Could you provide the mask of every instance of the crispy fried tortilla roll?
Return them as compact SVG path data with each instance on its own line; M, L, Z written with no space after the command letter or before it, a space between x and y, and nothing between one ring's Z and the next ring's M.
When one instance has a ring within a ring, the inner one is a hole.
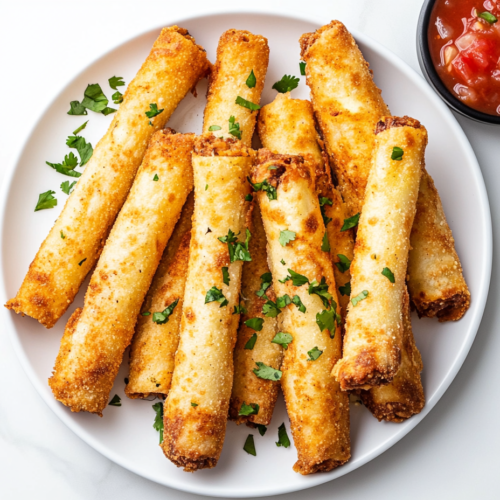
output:
M417 204L417 210L411 234L411 248L409 256L408 278L408 285L412 301L416 308L419 316L438 317L440 321L460 320L470 306L470 294L463 276L461 263L455 249L454 241L451 230L446 219L438 192L431 177L424 171L422 176Z
M182 313L182 306L188 266L191 223L194 206L194 194L191 193L182 211L181 216L171 236L138 317L130 354L130 366L129 381L125 389L126 395L130 398L148 398L149 396L168 395L174 366L174 360L179 340L179 330ZM178 302L172 313L165 322L163 318L155 318L154 313L162 312L177 300Z
M312 101L316 116L339 183L339 189L348 207L348 217L361 212L375 144L374 130L379 119L390 114L372 77L369 67L351 34L340 21L333 21L313 33L304 34L301 38L302 57L306 63L307 82L311 89ZM461 265L454 246L454 242L431 177L424 173L411 243L415 249L410 256L411 274L409 284L410 297L421 316L438 316L441 321L460 319L469 307L470 295L462 274Z
M265 182L277 191L268 190L272 199L263 190L257 193L268 242L268 252L278 306L283 310L278 316L282 331L291 335L292 339L284 353L282 385L298 457L294 470L304 475L322 471L328 471L346 462L350 456L349 423L349 404L347 394L342 392L331 374L331 369L341 354L340 316L336 313L338 300L335 288L332 265L329 254L321 249L325 231L315 186L315 167L299 156L273 154L268 150L259 150L259 164L253 169L253 183ZM270 165L278 168L269 170Z
M280 154L305 155L310 155L317 165L328 174L329 168L322 151L322 143L316 130L312 105L308 100L291 99L289 93L283 95L279 93L273 102L263 107L259 114L258 125L259 136L264 147ZM323 203L322 209L327 228L331 256L334 264L334 272L335 282L340 293L339 299L342 310L341 316L345 317L349 300L348 286L351 277L346 259L342 264L340 255L351 261L353 257L354 240L352 229L341 231L344 219L348 217L346 207L339 193L332 185L328 175L324 175L325 181L321 187L320 194Z
M261 362L275 369L280 369L283 355L281 345L272 342L277 332L277 319L265 316L262 311L263 306L268 298L275 301L275 296L271 282L271 276L267 262L266 239L259 207L255 204L252 215L252 239L250 243L250 249L252 261L245 263L243 267L241 293L241 304L247 311L241 315L236 345L234 352L234 379L229 411L229 418L239 423L269 425L277 398L279 389L279 382L257 378L253 371L256 366L256 362ZM242 409L242 404L259 406L257 414L245 415ZM258 317L257 325L250 323L254 328L248 326L244 323ZM257 292L264 290L265 295L257 296Z
M163 127L181 100L207 72L210 64L202 47L198 46L185 29L175 26L163 29L150 54L124 94L124 99L113 119L107 133L98 143L90 160L58 219L40 248L15 298L7 302L6 307L15 311L32 317L48 328L52 327L63 314L74 299L84 278L96 263L109 231L129 191L152 134ZM150 110L150 103L156 104L161 113L150 119L144 113Z
M378 125L377 146L367 187L365 200L359 223L353 261L351 265L351 302L348 310L343 349L343 358L335 365L334 374L343 390L356 389L366 389L391 382L400 366L403 328L403 318L402 309L411 229L414 218L428 132L417 121L407 117L401 118L388 117Z
M48 380L55 397L73 411L87 411L101 415L108 402L109 393L122 360L124 350L130 343L140 309L168 240L177 222L186 199L193 186L191 159L194 138L194 134L174 134L162 130L154 134L128 197L112 229L91 279L82 310L73 315L64 334L52 377Z
M425 397L420 376L423 366L419 350L415 344L411 325L409 299L407 291L405 289L403 303L403 332L401 354L401 365L392 382L384 386L373 387L368 391L361 391L360 396L364 404L379 421L383 420L395 422L401 422L420 412L425 404Z
M255 126L257 112L236 103L238 97L257 105L259 105L269 61L269 47L265 37L240 30L230 29L221 36L217 50L217 60L210 77L206 106L204 116L203 132L206 133L212 130L216 136L234 136L240 138L246 146L250 146Z
M190 255L180 332L180 341L176 357L171 389L165 404L163 452L172 462L188 471L214 467L217 463L224 441L233 377L233 353L239 316L234 310L239 304L242 264L241 260L247 253L246 240L247 218L250 203L244 200L251 188L246 180L253 162L251 151L235 139L216 139L211 133L197 139L193 156L195 191L195 205L190 247Z

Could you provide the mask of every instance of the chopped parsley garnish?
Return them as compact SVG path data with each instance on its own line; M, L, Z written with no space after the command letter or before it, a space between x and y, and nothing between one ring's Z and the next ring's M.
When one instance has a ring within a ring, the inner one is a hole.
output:
M277 82L271 87L276 90L280 93L286 93L298 87L300 79L291 75L287 75L285 74L280 81Z
M207 291L205 299L205 304L212 302L219 302L221 308L228 305L228 301L225 297L221 290L214 286L208 291Z
M314 295L312 294L318 295L321 299L325 307L329 308L331 299L332 299L332 295L328 291L328 284L323 276L319 284L316 280L309 284L308 291L309 295Z
M329 222L331 222L332 218L326 216L324 207L327 205L332 206L334 202L330 199L326 197L320 197L319 199L320 209L324 223L325 227L327 226Z
M267 169L270 170L277 170L278 168L278 166L272 165L270 166L268 166Z
M57 199L53 196L55 192L50 190L40 194L34 211L38 211L52 208L57 206Z
M252 70L248 77L246 81L246 84L248 88L254 88L256 84L256 78L253 69Z
M196 403L192 402L190 403L192 407L196 407L199 405Z
M91 110L95 112L103 112L107 108L108 100L101 88L99 84L89 84L86 89L84 93L84 98L81 104L86 108Z
M350 281L339 287L339 291L342 296L350 296L351 292L351 283Z
M173 312L179 301L179 299L177 299L173 302L166 308L161 312L154 312L153 314L152 321L157 324L161 325L167 323L169 319L169 318Z
M151 119L152 118L160 114L165 110L163 109L158 109L157 104L155 103L150 103L150 110L145 112L146 116Z
M316 314L316 321L320 329L320 331L324 331L325 329L329 330L330 334L332 338L334 337L336 328L335 327L335 318L336 312L332 309L330 310L324 310L321 312Z
M69 181L63 181L65 182L61 183L60 187L63 192L68 195L70 194L73 188L76 183L76 181L72 181L71 185Z
M295 240L296 234L295 232L287 230L282 230L284 231L280 231L279 242L284 248L290 241L291 241Z
M264 319L255 317L257 318L252 318L244 322L245 325L250 328L258 332L262 330L264 321Z
M392 150L391 158L392 160L401 161L403 157L404 153L403 149L402 149L399 147L393 147L393 152Z
M249 434L246 440L243 448L247 453L251 455L256 456L256 452L253 435Z
M484 12L478 13L478 17L479 17L487 21L488 23L493 24L497 22L498 21L497 17L492 14L491 13L486 11L487 12Z
M78 152L80 156L80 165L82 166L86 164L92 156L93 152L93 148L91 144L86 142L85 138L80 136L74 135L68 137L66 141L66 145L71 148L75 148Z
M123 94L119 91L117 90L116 92L112 94L111 98L112 98L114 104L121 104L123 101Z
M248 262L252 260L249 250L249 243L251 236L250 230L246 229L246 238L245 243L237 240L237 236L230 228L227 235L222 237L217 238L224 244L227 244L231 263L237 261L241 261Z
M148 316L152 314L151 313L150 311L146 311L141 313L143 317L144 316Z
M252 188L256 191L265 191L270 201L277 200L277 193L276 188L275 188L271 185L268 182L266 178L263 182L253 184L249 177L247 177L249 183L251 184Z
M301 274L297 273L291 269L288 269L288 271L289 275L284 278L284 280L280 280L280 282L284 283L287 281L292 280L292 284L295 286L301 286L305 284L310 283L309 282L308 278Z
M77 264L80 266L87 260L87 259L88 258L85 258Z
M391 283L395 283L395 278L393 272L387 267L386 267L382 270L381 274L385 276Z
M297 307L300 312L304 313L306 312L306 308L305 306L298 295L295 295L292 299L292 303Z
M208 184L206 184L205 188L205 192L208 188Z
M328 236L326 229L322 241L321 250L325 252L330 252L331 246L330 248L330 243L328 237Z
M279 309L283 309L284 308L292 303L291 299L288 294L286 294L280 297L277 297L276 304L276 305Z
M61 229L60 234L61 238L63 239L67 238L66 237L64 234L62 230Z
M234 310L232 314L245 314L247 313L247 309L243 306L241 304L241 300L239 304L234 306Z
M229 134L230 134L241 140L241 136L242 132L240 129L240 127L239 123L235 122L235 118L236 117L232 116L229 119L229 126L228 130Z
M343 273L350 269L351 261L345 255L341 254L337 254L338 259L339 257L340 262L336 262L335 265L338 269L339 271Z
M238 413L239 416L244 416L257 415L259 411L259 405L255 403L250 403L248 406L244 401Z
M286 428L284 423L283 423L279 426L278 431L278 442L276 442L277 447L282 447L287 448L290 446L290 442L289 438L287 434Z
M262 107L245 99L240 96L237 96L235 103L252 111L254 111L258 110Z
M265 299L269 298L266 295L266 290L270 287L273 280L271 273L264 273L260 278L261 283L260 285L260 289L255 292L255 295L257 295L257 297L264 297Z
M305 70L306 66L306 62L302 61L300 63L299 61L300 73L303 77L304 76L306 75Z
M281 309L278 307L276 303L270 300L267 300L265 304L264 304L262 308L262 312L264 316L274 318L278 316L281 312Z
M75 130L73 131L73 135L75 135L75 136L81 131L85 129L88 122L88 120L85 122L79 127Z
M117 90L117 87L124 86L125 84L122 77L112 76L114 77L109 78L108 81L110 86L113 90Z
M216 131L221 130L221 127L218 125L214 125L210 126L208 130L211 131Z
M369 294L369 292L365 290L363 291L355 297L351 299L351 304L352 302L353 306L357 306L359 302L367 298Z
M273 343L281 345L285 350L288 348L288 344L290 344L293 340L293 338L291 334L283 332L278 332L272 340L271 343Z
M158 175L156 173L154 177L153 176L153 181L158 181L159 179Z
M153 404L152 407L156 413L155 419L154 421L153 428L159 432L159 439L160 445L163 441L163 434L164 430L163 417L163 404L160 402Z
M266 365L261 362L256 362L257 368L252 370L257 377L263 379L275 381L280 380L282 376L282 371L278 370Z
M359 220L360 216L360 213L359 213L349 218L344 219L344 222L342 227L340 231L342 232L350 229L353 228L358 225Z
M254 333L245 344L244 349L249 350L253 350L254 347L257 340L257 335L258 334Z
M247 194L245 197L245 201L251 202L252 200L253 202L253 196L251 194Z
M319 350L317 346L314 347L314 348L309 351L308 350L309 359L308 357L307 361L314 361L316 360L322 355L323 351Z
M117 111L116 109L110 107L106 107L101 113L106 116L113 113Z
M284 259L281 259L280 263L283 265L286 265L286 261L285 263Z
M228 286L229 286L230 280L230 276L228 271L228 267L222 267L223 283Z
M85 107L80 102L75 100L70 102L70 110L66 113L69 115L87 115L88 113Z
M115 406L119 407L123 405L121 403L121 399L116 393L113 398L109 401L108 406Z
M54 169L61 174L73 177L80 177L82 174L73 169L78 165L78 159L71 151L67 156L66 154L62 163L58 163L56 164L45 161L47 162L45 163Z
M262 424L255 424L258 430L260 435L263 436L264 436L267 430L267 426L266 426Z

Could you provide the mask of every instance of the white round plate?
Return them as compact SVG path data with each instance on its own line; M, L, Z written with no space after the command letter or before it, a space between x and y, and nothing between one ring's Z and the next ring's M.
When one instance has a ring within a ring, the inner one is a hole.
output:
M379 423L364 407L352 406L351 418L352 458L347 464L331 472L302 477L291 470L297 456L293 445L287 449L276 447L277 429L284 421L291 436L283 400L279 401L266 435L262 437L254 430L230 422L222 455L217 468L188 474L169 463L158 446L158 433L153 429L154 413L151 402L127 399L124 394L124 379L128 373L128 351L111 394L121 395L122 407L107 407L102 419L90 414L72 413L54 399L46 381L51 373L65 324L75 308L83 303L85 284L68 311L53 329L47 330L34 321L3 310L3 319L18 356L32 382L51 409L81 438L111 460L140 475L172 488L215 497L252 497L285 493L311 487L339 477L372 460L398 441L422 420L443 394L459 370L475 337L484 309L490 279L492 244L489 206L482 176L471 147L452 114L426 83L401 60L367 37L353 33L370 64L377 82L394 115L409 115L420 120L429 131L427 166L439 189L472 296L471 308L460 322L441 324L434 320L414 318L414 333L424 361L423 382L428 403L422 413L401 424ZM62 181L69 179L45 165L45 161L59 162L69 151L65 144L66 137L88 118L89 124L81 134L94 145L105 132L112 118L89 112L88 117L66 115L71 100L81 99L87 84L99 82L107 96L113 94L106 81L113 75L122 76L129 83L148 54L160 30L155 29L123 43L87 67L64 88L46 110L34 127L16 161L7 175L1 198L2 250L1 270L3 274L2 301L14 296L37 250L63 207L66 197L59 188ZM276 14L234 12L175 20L165 19L165 25L177 24L186 28L207 51L211 61L215 61L216 46L221 33L230 28L244 29L267 36L271 50L269 67L262 103L269 103L277 95L271 86L285 74L299 75L299 36L327 23L330 19L299 18ZM188 94L168 124L180 132L200 132L205 101L206 80L198 86L198 98ZM59 202L55 209L33 212L39 194L49 189L56 191ZM257 456L248 455L242 448L250 431L255 437ZM293 91L293 98L308 98L309 90L301 76L299 88Z

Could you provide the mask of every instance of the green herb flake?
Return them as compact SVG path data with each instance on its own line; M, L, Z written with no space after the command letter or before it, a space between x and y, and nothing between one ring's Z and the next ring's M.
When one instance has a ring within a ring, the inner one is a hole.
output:
M121 104L123 101L123 95L121 92L117 91L116 92L112 94L111 98L112 98L114 104Z
M304 313L306 312L306 308L305 306L298 295L295 295L292 299L292 303L297 307L300 312Z
M250 262L252 259L249 250L249 244L251 237L250 231L246 228L246 237L245 242L239 241L237 239L237 235L229 228L227 236L219 237L218 240L227 245L231 263L238 261Z
M293 338L291 334L283 332L278 332L274 337L271 342L272 343L278 344L282 346L285 350L288 348L288 344L290 344L293 340Z
M78 165L78 160L76 156L71 152L67 155L65 155L64 162L56 164L48 162L45 163L60 173L68 176L75 177L80 177L82 174L73 169Z
M340 231L343 232L348 230L357 226L359 221L360 215L360 213L359 213L349 218L344 219L344 222L342 227Z
M286 294L282 296L277 298L276 303L276 305L280 310L284 308L292 303L292 301L288 294Z
M326 216L325 209L325 205L332 206L334 202L330 199L326 197L320 197L319 199L320 209L324 223L325 227L327 226L329 222L331 222L332 218Z
M255 293L258 297L268 299L268 298L265 293L267 289L271 286L272 282L272 276L270 272L266 273L265 273L260 277L261 281L261 288L257 291Z
M350 269L351 261L345 255L341 254L337 254L337 258L338 257L340 262L336 262L335 265L338 269L340 272L344 273L348 270Z
M262 182L253 184L249 177L247 177L248 182L251 184L252 188L256 191L265 191L270 201L277 200L277 192L276 188L269 184L267 179L266 179Z
M316 321L321 331L328 330L332 338L334 337L336 328L335 327L335 311L332 309L328 310L324 310L316 314Z
M239 123L235 122L235 118L236 117L232 116L229 119L229 124L228 133L241 140L242 135L241 137L242 131L240 130L240 126Z
M306 66L306 62L302 61L300 63L299 61L300 73L303 77L304 76L306 75L305 70Z
M314 295L312 294L318 295L321 299L325 307L329 309L330 307L330 303L332 296L328 291L329 286L326 282L326 280L323 276L319 284L316 280L309 284L308 291L309 295Z
M159 179L158 175L156 173L154 177L153 176L153 181L158 181Z
M351 304L352 302L353 306L357 306L359 302L367 298L369 294L369 292L365 290L363 291L355 297L351 299Z
M208 130L213 132L214 131L222 130L220 129L222 128L218 125L213 125L211 126L210 126Z
M241 301L240 304L234 306L234 310L232 314L234 315L237 314L245 314L247 313L247 309L243 306L241 305Z
M298 87L300 79L294 76L285 74L280 81L276 82L272 87L272 88L280 93L285 93L289 92Z
M253 201L253 196L251 194L247 194L245 197L245 201L249 202Z
M87 260L87 259L88 258L85 258L77 264L80 266Z
M46 209L54 208L57 204L57 199L53 196L55 192L50 190L40 194L34 211L38 211Z
M101 88L99 84L89 84L86 89L84 93L84 98L82 101L82 105L86 108L91 110L95 112L103 112L107 108L108 100Z
M280 263L283 265L286 265L286 261L285 263L284 259L281 259Z
M113 90L117 90L117 87L124 86L125 84L122 77L112 76L114 77L112 77L108 79L109 85Z
M399 147L393 147L393 150L391 155L391 159L397 161L401 161L403 157L404 153L403 149L402 149Z
M240 96L237 96L235 103L252 111L254 111L258 110L262 107L245 99Z
M254 88L256 85L256 78L253 69L252 69L246 81L246 84L248 88Z
M351 292L351 283L350 281L339 287L339 291L342 296L350 296Z
M267 169L270 170L277 170L278 168L278 166L272 165L270 166L268 166Z
M328 237L328 236L326 229L322 241L321 250L325 252L330 252L331 246L330 248L330 243Z
M281 379L282 375L282 371L278 370L266 365L261 362L256 362L257 368L253 370L254 374L258 377L262 379L276 381Z
M146 311L141 313L143 317L144 316L150 316L151 314L151 312L150 311Z
M239 416L244 416L257 415L259 411L259 405L255 403L250 403L248 406L244 401L238 413Z
M251 455L256 456L256 452L254 440L253 435L249 434L246 440L243 448L247 453Z
M115 406L119 407L123 405L121 403L121 399L116 393L113 398L109 401L108 406Z
M217 302L221 304L220 307L224 307L228 305L228 301L225 297L221 290L214 286L208 291L207 291L205 299L205 304L212 302Z
M163 441L163 434L164 430L163 417L163 404L160 402L153 404L152 407L156 413L156 414L153 426L154 429L159 432L159 439L160 445Z
M105 107L101 112L102 114L106 116L113 113L117 111L117 109L109 107Z
M228 271L228 267L222 267L223 283L228 286L229 286L230 280L230 276Z
M265 319L256 317L248 320L244 322L245 325L255 331L259 332L261 331L263 327L264 320Z
M191 406L193 407L197 407L199 405L197 403L191 402Z
M70 102L70 110L66 113L69 115L87 115L88 113L85 107L80 102L75 100Z
M244 349L249 350L253 350L254 347L257 340L257 335L258 334L254 333L245 344ZM246 322L245 323L246 325Z
M284 231L280 231L279 242L284 248L290 241L291 241L295 240L296 234L295 232L287 230L282 230Z
M392 283L395 283L395 278L393 273L388 267L384 267L384 268L381 273L384 276Z
M68 195L70 194L73 188L76 183L76 181L72 181L71 185L69 181L63 181L65 182L61 183L60 187L63 192Z
M288 269L288 271L289 275L287 276L282 280L279 281L283 283L287 281L292 280L292 284L295 286L301 286L305 284L310 283L309 282L308 278L301 274L297 273L291 269Z
M89 161L92 156L93 152L93 148L91 144L86 142L85 138L80 136L74 135L72 136L68 136L66 143L68 147L76 149L80 157L80 165L83 166Z
M205 188L205 192L208 188L208 184L206 184Z
M88 123L88 120L85 122L79 127L75 130L73 131L73 135L75 136L81 131L85 129Z
M161 312L154 312L152 317L152 321L157 324L160 325L164 324L168 322L169 318L173 312L179 301L179 299L177 299L173 302Z
M487 12L484 12L478 13L478 17L482 18L483 19L489 23L492 24L496 23L498 21L497 17L489 12L485 11Z
M67 238L66 237L64 234L62 230L61 229L60 234L61 238L63 239Z
M286 428L284 423L283 423L279 426L278 431L278 442L276 442L276 447L282 447L287 448L291 445L289 438L287 434Z
M258 430L260 435L263 436L264 436L267 431L267 426L266 426L262 424L255 424Z
M267 300L265 304L263 305L262 310L262 314L267 317L275 318L276 317L281 313L281 309L278 307L276 303L270 300Z
M160 114L165 110L163 109L158 109L157 104L155 103L150 103L150 110L145 112L146 116L151 119L152 118Z
M314 361L316 360L322 355L323 351L319 350L317 346L314 347L314 348L309 351L307 353L309 357L306 361Z

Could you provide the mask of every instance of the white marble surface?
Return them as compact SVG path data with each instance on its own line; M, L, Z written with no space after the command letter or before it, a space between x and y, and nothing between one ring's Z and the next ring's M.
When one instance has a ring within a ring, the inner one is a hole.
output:
M500 337L494 326L500 322L498 303L499 262L495 256L490 296L478 335L465 364L446 394L426 419L404 439L380 457L349 475L314 489L286 496L293 500L340 498L347 500L365 497L390 500L430 498L459 499L498 499L498 476L500 436L498 429L499 402L497 396L500 373ZM0 2L0 89L2 118L0 122L0 178L18 150L33 122L69 79L96 57L131 36L161 22L168 24L171 19L207 8L207 2L137 1L88 0L84 2L45 0L6 2ZM104 458L68 430L44 404L31 385L16 358L9 340L2 330L0 337L0 499L105 499L113 497L125 500L136 498L194 500L202 497L170 490L130 473ZM335 17L376 39L418 70L415 48L415 29L422 0L376 0L270 1L252 0L252 7L279 6L283 11L306 12L312 9L327 22ZM500 187L500 129L459 119L478 157L489 193L494 229L494 246L498 245L500 202L498 191ZM216 7L235 4L220 0Z

